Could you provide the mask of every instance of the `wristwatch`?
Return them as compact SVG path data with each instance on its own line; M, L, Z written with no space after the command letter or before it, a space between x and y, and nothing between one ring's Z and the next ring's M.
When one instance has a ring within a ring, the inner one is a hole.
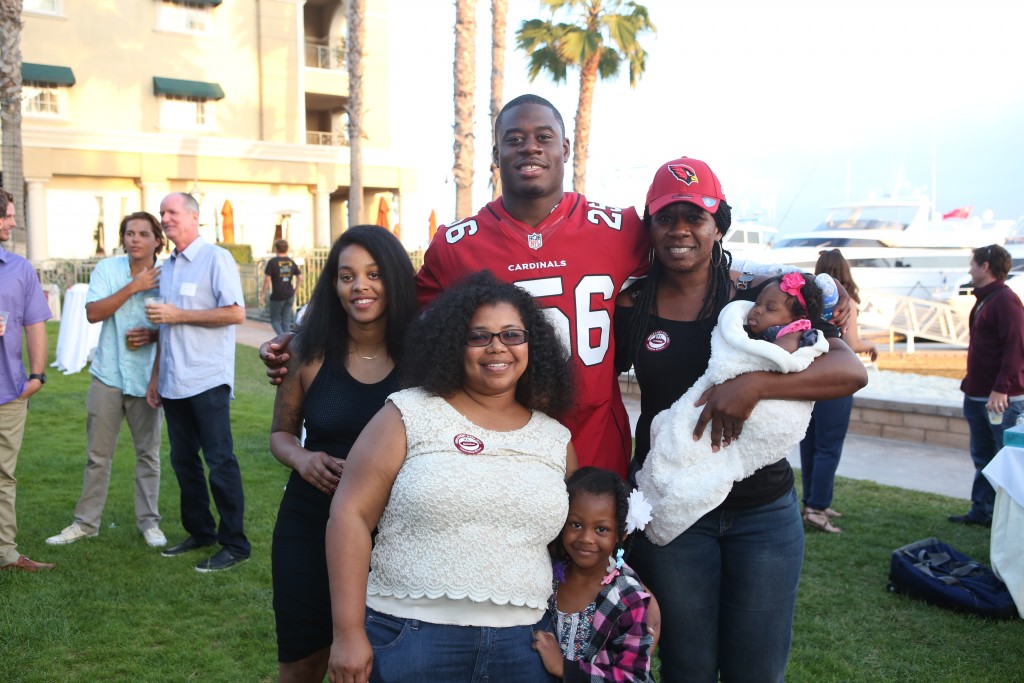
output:
M31 373L28 378L30 380L34 379L39 380L41 384L45 384L47 380L45 373Z

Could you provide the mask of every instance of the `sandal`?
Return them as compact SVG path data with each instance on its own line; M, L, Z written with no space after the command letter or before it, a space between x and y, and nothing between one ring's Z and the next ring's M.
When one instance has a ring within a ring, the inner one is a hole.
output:
M843 517L843 513L835 510L828 506L824 511L830 519L840 518Z
M810 508L806 508L803 518L803 520L806 525L823 532L837 535L841 533L841 529L833 525L826 511Z

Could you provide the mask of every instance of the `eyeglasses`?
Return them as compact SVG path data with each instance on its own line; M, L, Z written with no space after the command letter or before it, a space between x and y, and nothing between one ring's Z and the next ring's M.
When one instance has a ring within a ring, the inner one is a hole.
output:
M491 344L493 338L496 337L506 346L514 346L526 343L529 335L527 330L513 328L511 329L505 329L498 332L491 332L484 330L472 330L467 333L466 338L466 345L474 347L485 347Z

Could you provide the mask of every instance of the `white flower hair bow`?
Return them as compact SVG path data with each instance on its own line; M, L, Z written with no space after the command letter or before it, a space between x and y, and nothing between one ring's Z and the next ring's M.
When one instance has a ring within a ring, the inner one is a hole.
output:
M646 499L640 489L635 489L629 494L628 501L628 509L626 517L626 533L630 534L637 530L643 530L652 518L652 506Z

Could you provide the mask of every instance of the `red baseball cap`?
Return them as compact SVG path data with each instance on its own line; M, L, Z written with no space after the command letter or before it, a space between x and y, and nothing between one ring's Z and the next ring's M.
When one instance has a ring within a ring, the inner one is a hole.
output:
M722 202L726 200L718 178L704 161L683 157L663 164L657 171L647 194L646 205L647 213L652 215L670 204L678 202L690 202L714 214Z

